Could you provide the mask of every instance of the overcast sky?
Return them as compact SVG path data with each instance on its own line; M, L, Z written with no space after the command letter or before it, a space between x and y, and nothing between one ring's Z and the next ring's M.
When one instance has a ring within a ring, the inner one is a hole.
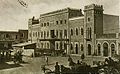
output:
M28 23L28 19L32 17L33 16L37 16L37 18L38 18L40 14L52 11L59 9L65 8L68 7L74 8L81 9L83 10L84 6L90 4L99 4L104 6L104 13L109 14L115 15L119 15L120 17L120 13L119 11L120 9L119 0L22 0L28 4L28 7L26 8L21 5L18 1L19 0L0 0L0 30L14 30L23 29L27 29Z

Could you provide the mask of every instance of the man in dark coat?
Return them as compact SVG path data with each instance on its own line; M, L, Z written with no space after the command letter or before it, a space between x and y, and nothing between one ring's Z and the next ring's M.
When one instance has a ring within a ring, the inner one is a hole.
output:
M60 74L60 65L59 67L58 62L56 62L55 69L55 74Z

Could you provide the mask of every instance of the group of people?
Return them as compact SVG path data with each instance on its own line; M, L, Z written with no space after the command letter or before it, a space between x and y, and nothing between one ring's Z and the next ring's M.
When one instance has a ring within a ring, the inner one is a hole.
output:
M68 56L68 58L69 66L72 68L68 68L63 66L64 65L59 66L58 63L59 62L56 62L55 69L55 74L61 74L59 73L64 74L64 72L67 72L68 73L72 71L70 70L72 69L79 65L85 65L83 66L87 65L84 61L83 63L83 59L82 59L81 63L78 59L76 64L71 57L72 56ZM83 55L82 58L84 57ZM61 71L61 72L60 73L60 71ZM66 73L65 73L65 74L66 74Z
M21 51L19 51L15 53L14 56L13 60L15 64L18 63L19 63L23 62L22 58L23 56Z

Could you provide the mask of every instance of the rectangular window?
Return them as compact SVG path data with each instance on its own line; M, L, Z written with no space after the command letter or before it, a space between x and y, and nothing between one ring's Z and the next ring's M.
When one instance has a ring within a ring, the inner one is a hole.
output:
M17 34L16 36L16 40L18 38Z
M29 33L30 38L31 37L31 33Z
M51 34L50 32L51 38L54 38L55 37L54 32L54 30L51 30Z
M58 30L56 30L56 37L58 37Z
M62 22L64 21L60 20L60 24L64 23Z
M58 49L58 43L56 43L56 49Z

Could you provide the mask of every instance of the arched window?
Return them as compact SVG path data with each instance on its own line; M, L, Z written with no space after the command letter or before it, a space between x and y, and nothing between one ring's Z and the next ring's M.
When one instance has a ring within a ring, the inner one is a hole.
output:
M83 49L83 44L81 44L81 51L83 51L84 47Z
M47 37L49 37L49 31L47 31Z
M64 36L67 37L67 30L64 30Z
M111 55L114 56L115 54L115 45L113 44L111 44Z
M37 36L37 31L36 33L36 38Z
M44 39L46 36L46 31L44 31Z
M43 32L41 32L41 39L43 36Z
M47 43L47 47L49 50L49 43Z
M81 28L81 35L85 34L84 33L83 28Z
M41 43L41 48L43 48L43 43Z
M75 49L77 55L78 53L78 44L75 44Z
M71 29L71 37L73 34L73 29Z
M102 54L101 53L101 47L99 43L98 45L98 55Z
M71 50L73 50L73 45L71 43Z
M76 35L78 35L78 28L76 28Z
M108 43L105 42L103 45L103 56L108 56Z
M44 28L46 25L46 23L44 23Z
M33 38L34 36L34 31L33 33Z
M47 22L47 26L49 26L49 22Z

